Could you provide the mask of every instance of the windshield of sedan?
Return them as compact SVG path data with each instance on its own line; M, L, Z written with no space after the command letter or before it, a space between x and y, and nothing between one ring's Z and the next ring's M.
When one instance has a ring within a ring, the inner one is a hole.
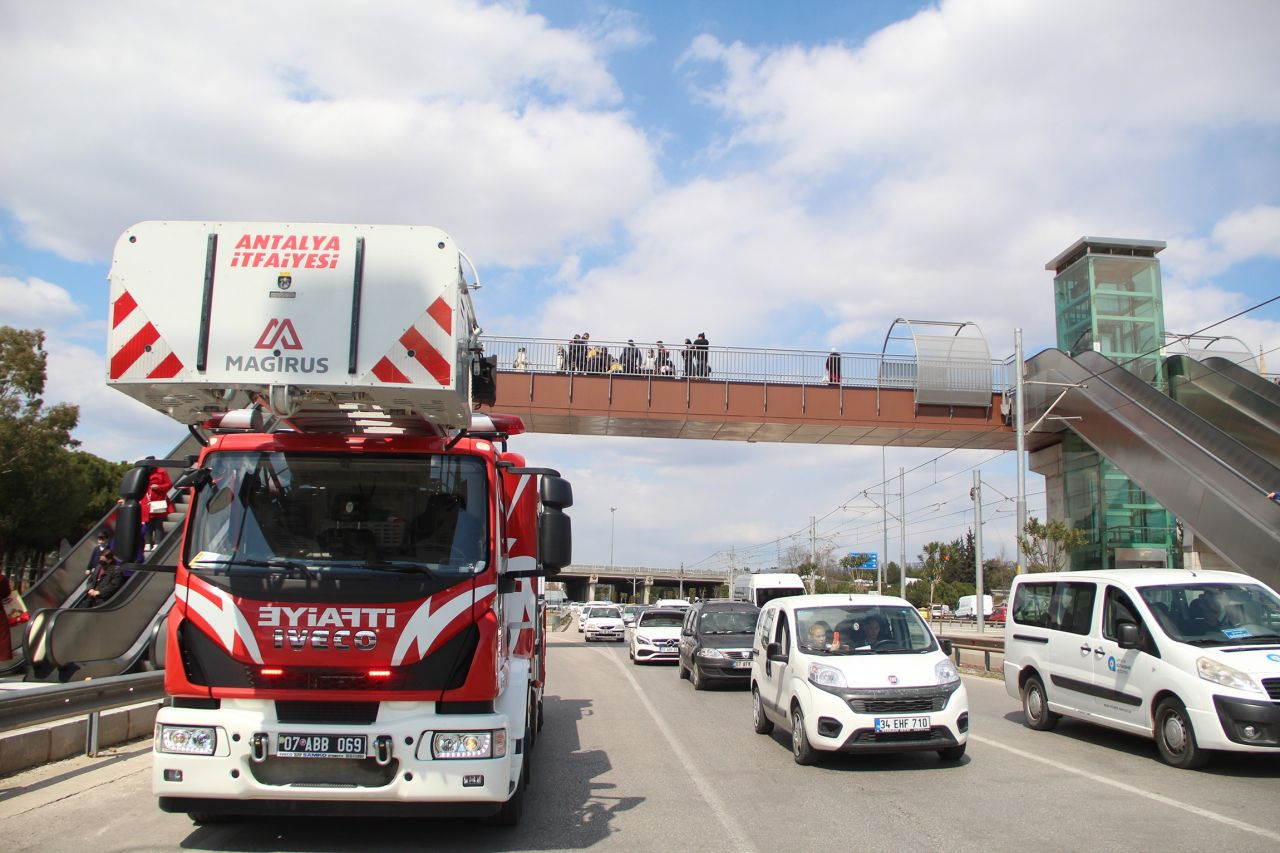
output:
M256 572L295 571L309 575L314 570L343 574L377 572L418 572L435 575L466 575L483 571L487 557L488 491L484 461L470 456L361 456L292 452L227 452L208 455L205 462L212 479L197 493L185 556L191 570L241 575Z
M599 618L622 618L621 611L615 607L592 607L586 611L586 619Z
M803 650L809 653L841 655L889 653L917 653L931 651L937 647L932 635L915 608L900 606L870 606L850 604L796 609L797 642Z
M652 628L656 627L671 628L677 628L682 626L684 618L682 614L674 613L653 612L640 614L637 627Z
M1138 588L1140 593L1161 629L1173 640L1203 647L1259 643L1273 643L1280 638L1280 598L1263 586L1247 583L1196 583L1165 586L1150 586Z
M701 634L751 634L755 631L758 614L758 610L713 610L708 612L704 612L700 615L699 630Z

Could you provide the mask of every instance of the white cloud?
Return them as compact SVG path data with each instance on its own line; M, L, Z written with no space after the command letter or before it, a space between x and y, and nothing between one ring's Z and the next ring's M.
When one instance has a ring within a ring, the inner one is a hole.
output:
M0 74L13 83L0 91L0 112L23 133L10 135L0 170L0 199L23 226L26 243L78 260L106 258L112 241L129 223L150 218L412 221L441 224L488 264L524 264L556 258L564 243L602 241L613 223L647 195L656 177L651 145L614 107L621 95L592 41L515 7L448 0L437 3L382 3L358 11L343 3L202 3L173 8L144 2L80 6L74 16L33 4L10 9L0 37Z
M24 328L49 326L75 320L83 315L83 308L75 302L68 291L53 283L32 277L21 279L8 276L0 276L0 324Z

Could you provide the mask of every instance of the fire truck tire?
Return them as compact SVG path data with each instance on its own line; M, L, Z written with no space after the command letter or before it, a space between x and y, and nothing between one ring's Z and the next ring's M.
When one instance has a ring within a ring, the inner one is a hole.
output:
M544 721L543 708L543 701L540 697L537 703L537 720L536 729L539 733L542 730Z
M236 815L198 812L188 812L189 819L197 826L213 824L226 823L236 819Z

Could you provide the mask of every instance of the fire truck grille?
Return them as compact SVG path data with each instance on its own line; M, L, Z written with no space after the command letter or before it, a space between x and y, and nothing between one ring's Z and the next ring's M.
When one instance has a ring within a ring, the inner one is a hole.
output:
M379 708L379 702L321 702L299 701L275 701L277 719L281 723L309 724L358 725L371 725L376 721Z
M394 760L385 766L379 766L372 757L360 760L348 759L312 759L280 758L272 756L260 763L249 762L250 770L255 780L264 785L287 787L362 788L382 787L391 783L397 775L399 762Z

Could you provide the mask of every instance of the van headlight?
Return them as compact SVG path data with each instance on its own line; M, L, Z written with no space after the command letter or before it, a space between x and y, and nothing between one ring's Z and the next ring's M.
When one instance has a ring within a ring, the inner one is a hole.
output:
M214 727L178 726L162 724L158 727L156 748L158 752L175 754L196 755L214 755L216 746L216 735Z
M1221 685L1241 690L1260 693L1264 692L1251 676L1233 667L1207 657L1202 657L1197 660L1197 671L1201 678Z
M935 666L935 674L939 684L944 685L952 683L959 680L959 674L953 662L949 659L945 659L938 662Z
M715 659L725 659L726 655L718 649L714 648L702 647L697 651L696 656L700 658Z
M844 673L839 669L819 663L810 663L808 667L808 680L814 685L825 689L844 688L848 686Z

